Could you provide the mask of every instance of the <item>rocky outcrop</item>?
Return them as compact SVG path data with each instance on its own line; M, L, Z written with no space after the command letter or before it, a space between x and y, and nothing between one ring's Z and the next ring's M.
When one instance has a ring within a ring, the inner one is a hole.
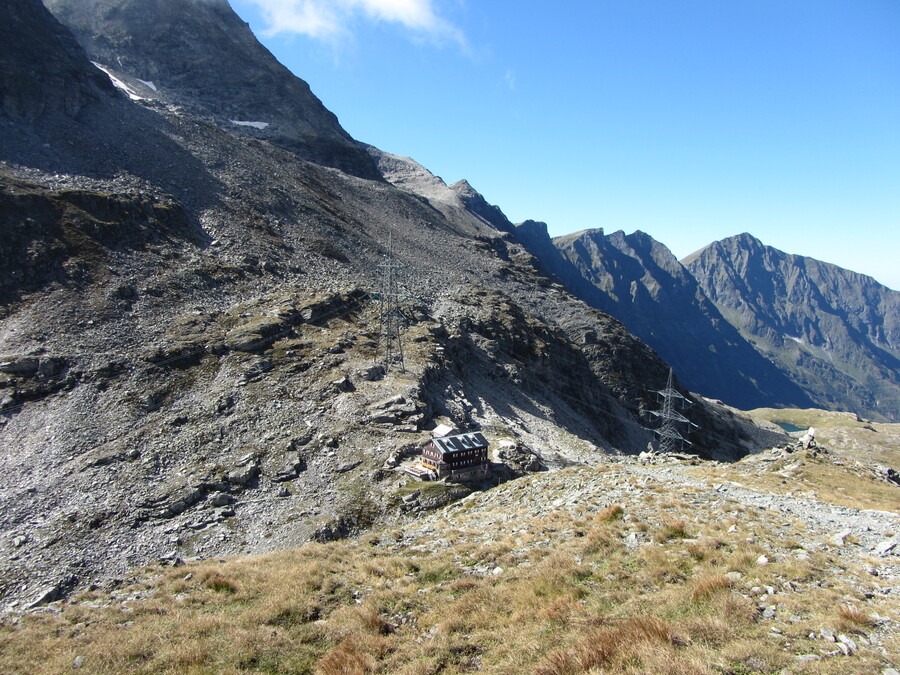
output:
M39 290L52 283L75 288L106 280L109 276L108 261L117 254L132 251L150 252L168 243L187 242L200 243L204 235L188 219L181 205L169 199L158 200L140 194L125 195L78 189L53 191L0 172L0 255L4 260L4 273L0 278L0 303L7 305L20 299L23 294ZM137 288L120 282L110 292L114 302L128 303L137 297Z
M472 236L491 236L496 234L496 230L509 232L514 229L500 209L491 205L465 181L460 181L449 187L443 180L413 159L385 152L372 146L364 146L375 161L383 177L398 188L423 200L433 208L439 211L463 233Z
M799 384L820 407L853 411L879 419L900 420L900 294L879 284L870 277L807 257L788 254L767 246L747 233L713 243L683 261L725 318L764 355L776 364L786 375Z
M451 185L450 189L457 194L467 210L485 220L498 230L506 232L514 232L515 228L500 208L487 202L483 195L473 188L467 180L463 179Z

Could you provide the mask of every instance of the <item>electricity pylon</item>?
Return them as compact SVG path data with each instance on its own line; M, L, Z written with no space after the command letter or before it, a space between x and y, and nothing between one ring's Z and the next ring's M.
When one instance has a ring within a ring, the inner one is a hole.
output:
M387 373L390 369L392 364L399 363L401 373L405 371L401 332L402 327L406 320L400 309L401 302L407 298L400 292L400 283L401 271L405 267L394 260L392 234L389 240L388 253L383 263L377 266L380 273L379 295L380 299L379 336L375 358L376 362L380 361Z
M691 405L690 401L676 390L673 385L673 373L670 367L666 387L662 390L653 391L662 398L662 410L648 412L661 420L659 427L651 430L659 437L659 447L661 452L666 453L673 452L677 445L679 450L683 448L683 444L692 445L689 441L682 436L680 425L698 426L676 410L676 404L680 406Z

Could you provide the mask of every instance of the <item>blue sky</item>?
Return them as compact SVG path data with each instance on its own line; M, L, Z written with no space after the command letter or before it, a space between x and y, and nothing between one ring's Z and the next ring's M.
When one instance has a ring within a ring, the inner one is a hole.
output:
M231 4L275 56L305 81L353 137L393 153L410 156L449 183L464 178L515 222L530 218L546 221L553 236L592 227L646 231L682 257L710 242L745 231L782 250L811 256L871 275L893 289L900 289L900 6L898 0L572 0L563 3L456 0L231 0Z

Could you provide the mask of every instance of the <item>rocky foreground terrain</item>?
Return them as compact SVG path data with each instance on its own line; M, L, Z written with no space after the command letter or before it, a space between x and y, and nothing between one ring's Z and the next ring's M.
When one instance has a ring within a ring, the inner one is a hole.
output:
M393 523L355 539L306 546L260 557L183 560L178 556L62 601L8 616L0 630L0 667L6 672L59 672L73 668L105 672L532 673L896 673L900 663L900 598L900 488L861 463L850 467L846 452L798 440L799 434L779 446L731 464L681 456L608 457L597 464L536 473L481 492L394 478L398 510ZM876 432L892 438L896 462L898 425L879 425ZM843 496L829 484L833 470L843 474ZM782 489L764 487L774 477Z

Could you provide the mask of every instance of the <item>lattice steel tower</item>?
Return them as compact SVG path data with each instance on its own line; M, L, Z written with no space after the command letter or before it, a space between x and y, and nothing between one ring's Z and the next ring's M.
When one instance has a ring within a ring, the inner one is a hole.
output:
M404 266L395 261L393 253L392 234L390 235L388 253L383 263L377 266L380 273L379 295L380 301L379 332L378 346L376 349L375 360L383 365L385 372L389 371L392 364L399 363L401 373L405 371L405 367L401 335L401 331L405 318L400 309L401 301L405 298L400 289L400 278Z
M684 444L691 445L690 441L684 438L680 430L684 428L682 425L698 426L676 410L676 406L692 405L690 401L676 390L673 385L673 373L670 367L666 387L662 390L654 390L663 400L662 410L648 412L661 420L658 428L652 430L659 438L659 445L660 451L666 453L674 451L677 445L679 450L683 448Z

